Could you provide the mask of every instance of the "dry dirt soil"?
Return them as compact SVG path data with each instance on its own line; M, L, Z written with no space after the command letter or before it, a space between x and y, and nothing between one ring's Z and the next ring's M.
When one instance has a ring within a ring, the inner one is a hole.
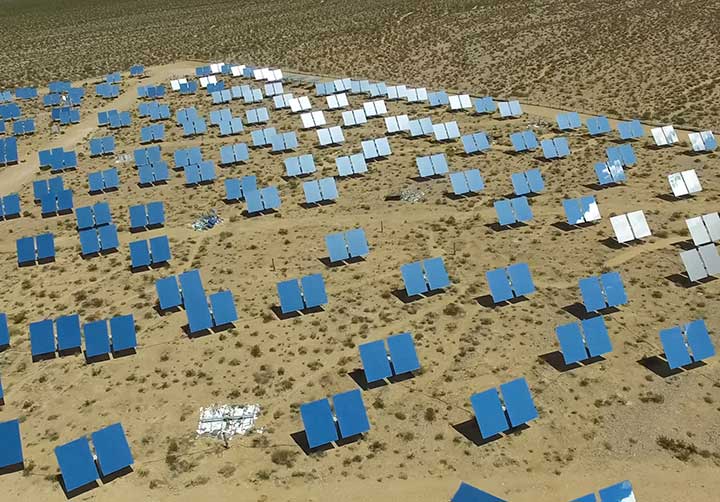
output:
M278 65L299 70L405 81L436 87L469 88L495 96L526 98L536 103L713 128L718 128L719 107L718 42L720 10L711 2L696 0L571 0L563 2L544 0L471 0L419 1L415 0L313 1L305 0L245 1L169 0L157 3L140 0L6 0L1 3L0 82L9 86L22 82L44 84L52 78L78 79L111 72L135 63L160 64L184 58L225 60Z
M391 136L392 155L358 178L338 179L339 200L329 206L304 208L301 183L284 178L283 155L271 155L267 149L253 150L246 165L219 169L215 184L186 188L180 171L164 186L140 189L135 168L112 157L89 158L88 139L109 134L96 126L96 111L114 108L133 111L132 127L115 132L118 154L139 148L139 128L149 122L137 116L136 87L192 72L196 62L150 67L147 80L124 79L120 98L106 103L95 97L91 80L80 123L51 134L48 111L23 103L25 114L37 118L39 133L20 140L21 163L0 169L0 193L21 193L23 217L0 223L0 310L9 313L12 346L0 356L0 371L6 395L0 420L21 419L26 470L2 476L3 501L63 501L53 448L112 423L123 422L135 459L134 472L80 496L77 500L122 501L240 500L245 501L447 501L462 479L513 502L567 501L624 479L632 480L639 502L715 500L720 487L720 372L716 358L699 367L668 376L639 362L662 353L657 333L662 329L704 317L717 345L719 280L687 288L678 254L689 238L683 219L718 210L718 155L690 155L686 132L680 131L681 145L655 150L647 139L632 143L639 159L624 185L598 190L593 168L618 137L591 138L581 131L570 133L571 157L546 163L533 154L512 155L508 134L531 126L541 139L554 137L554 109L528 106L523 118L506 120L388 101L389 113L457 121L463 133L485 130L494 140L489 154L466 157L459 142L442 143ZM360 367L357 344L407 331L414 335L423 369L414 378L362 392L372 428L360 441L307 456L290 436L302 429L299 404L359 387L349 374ZM121 249L114 254L82 260L73 214L43 219L32 199L31 181L51 177L39 169L36 151L59 145L79 151L80 168L63 176L75 193L75 207L108 200L120 232ZM558 350L554 327L578 320L578 279L610 270L622 273L630 303L605 317L615 350L601 362L561 372L545 356ZM85 322L131 312L136 317L139 345L136 355L88 365L80 354L32 363L27 324L74 312ZM231 288L241 318L231 330L191 339L183 331L185 313L158 314L154 280L193 268L200 269L208 293ZM523 375L529 383L540 415L526 430L478 445L469 396ZM232 440L227 450L215 440L195 438L199 407L226 402L261 404L260 432ZM322 312L281 321L274 314L276 281L322 272L331 301ZM535 219L524 227L498 231L492 202L512 192L511 173L537 167L543 171L547 190L530 200ZM442 255L453 283L445 292L405 304L394 292L402 287L401 264ZM223 179L255 173L261 185L278 185L283 205L277 214L247 219L243 205L225 205ZM451 199L448 178L416 181L415 156L445 152L452 171L479 167L488 187L479 196ZM485 271L519 262L528 262L538 291L527 300L495 308L488 304ZM298 153L313 153L318 170L314 178L336 175L335 157L360 151L360 141L385 134L383 119L372 119L366 127L345 130L346 143L320 150L314 131L300 131ZM365 261L332 268L325 265L324 235L357 227L365 229L372 250ZM174 257L167 267L136 273L130 271L128 241L167 233ZM407 65L378 64L378 73L410 78L410 64L417 58L428 72L435 54L442 69L459 40L456 30L441 44L439 29L428 33L438 51L404 46ZM199 144L205 157L218 161L220 145L250 141L250 128L235 138L220 138L215 127L202 137L186 139L170 120L162 157L172 165L172 151ZM58 257L54 263L19 269L14 240L47 231L55 232ZM611 215L642 209L655 236L632 246L616 246L608 219ZM588 228L565 228L562 199L595 194L604 219ZM128 206L162 199L168 218L165 228L130 235ZM482 22L483 2L463 16L435 8L437 20L426 14L424 23L446 25L443 15L478 30L509 37L501 25ZM705 189L693 198L670 199L667 174L694 167ZM120 168L121 186L117 192L92 196L87 193L87 173L114 165ZM630 84L604 63L575 75L615 92ZM522 76L553 65L534 56L548 50L546 43L515 64L516 81L533 88ZM173 112L194 105L205 117L213 107L204 91L190 97L166 96ZM188 226L196 216L215 207L225 222L208 232L196 232ZM378 36L371 49L389 49L417 22L393 20L392 37ZM608 21L606 34L576 50L595 51L612 45L629 21L618 28ZM355 70L359 56L353 46L326 52L333 64ZM300 117L272 109L270 124L283 131L301 129ZM534 30L559 31L552 21L578 2L547 12L545 21L533 10ZM310 95L316 110L325 106L308 83L287 83L292 93ZM468 66L462 75L503 80L502 70ZM311 23L307 43L277 59L299 63L316 34ZM238 30L237 46L252 35L274 39L280 24L257 31ZM404 190L423 192L418 203L385 199ZM644 46L622 49L647 56L649 68L663 55ZM30 47L14 49L29 68L37 65ZM98 38L98 47L129 47L127 37L117 43ZM341 123L340 111L325 112L330 124ZM251 107L234 101L229 106L236 115ZM418 7L389 5L386 10L401 13ZM493 51L512 53L509 45L498 42ZM625 2L639 15L644 2ZM484 44L478 35L475 53L481 59ZM642 19L661 21L650 9ZM352 95L351 103L356 109L364 98ZM338 48L347 43L337 30ZM145 8L164 16L153 3ZM555 87L571 89L570 80ZM555 85L546 71L548 89Z

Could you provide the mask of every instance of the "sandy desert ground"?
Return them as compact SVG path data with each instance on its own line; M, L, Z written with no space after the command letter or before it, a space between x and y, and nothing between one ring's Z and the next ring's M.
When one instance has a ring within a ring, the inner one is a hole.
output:
M181 59L234 60L260 65L274 64L289 69L411 82L432 87L470 88L499 97L517 96L539 104L583 109L591 112L669 121L690 126L717 127L720 110L718 103L718 9L704 1L605 0L537 1L455 0L433 1L401 0L366 0L362 2L291 0L237 2L232 0L169 0L158 4L139 0L79 0L59 2L47 0L5 0L0 17L5 35L0 44L0 81L10 85L27 82L42 85L54 78L79 79L103 74L138 63L161 64Z
M140 189L132 163L114 164L115 157L89 158L88 139L108 134L96 126L96 111L114 108L133 111L133 126L115 133L118 154L140 148L136 87L192 72L196 61L148 68L148 79L123 81L121 98L107 103L93 96L91 80L80 123L52 135L47 111L23 104L26 115L36 116L40 133L20 140L21 163L0 169L0 193L21 193L23 218L0 223L0 305L11 321L12 345L0 358L6 405L0 407L0 420L21 418L26 470L1 477L5 501L63 501L53 448L116 421L123 422L135 459L134 472L80 496L76 500L121 501L129 500L358 501L447 501L462 480L513 502L567 501L627 478L633 483L638 501L712 501L720 488L720 372L717 361L665 378L639 362L662 353L658 330L704 317L717 345L719 280L687 288L677 276L684 271L678 255L689 236L683 219L718 210L718 155L690 155L686 131L680 131L682 144L666 149L651 148L649 138L633 143L639 164L629 169L626 185L597 190L593 168L617 137L592 138L583 132L569 133L572 156L555 162L510 153L509 133L531 126L541 138L552 137L556 109L528 105L523 118L506 120L388 101L389 113L457 121L463 133L485 130L495 141L489 154L466 157L459 142L442 143L391 136L392 157L372 164L364 177L338 180L339 200L327 206L304 209L301 183L283 178L285 156L252 149L248 164L219 169L215 184L185 188L181 172L173 172L168 185ZM290 436L302 429L298 405L359 386L348 374L360 367L357 344L406 331L413 332L423 368L413 379L362 392L372 428L360 441L308 457ZM562 373L540 357L558 350L553 328L576 319L580 278L611 270L621 272L631 302L606 318L615 350L604 361ZM106 199L121 232L119 253L82 260L73 214L44 219L32 199L31 181L51 176L38 168L37 151L59 145L80 152L80 168L63 176L75 194L75 208ZM138 329L138 354L88 366L81 354L31 363L27 324L73 312L86 321L133 312ZM208 293L231 288L241 320L230 331L191 339L183 332L184 312L160 316L156 310L155 279L198 267ZM529 381L540 415L525 431L479 446L467 423L473 419L469 396L522 375ZM227 450L215 440L195 438L199 407L225 402L261 404L260 433L234 439ZM492 202L512 192L509 174L535 167L542 169L547 191L531 199L535 219L525 227L498 231ZM281 321L274 314L277 281L322 272L331 302L322 312ZM445 292L407 304L392 293L403 287L399 266L408 262L442 255L454 285ZM245 218L243 205L225 205L223 179L255 173L261 185L278 185L283 203L278 214ZM444 151L453 171L479 167L488 187L477 197L453 199L447 178L418 182L415 156ZM486 270L527 261L539 290L526 301L494 308L487 304ZM360 151L360 140L384 135L383 119L372 119L367 127L345 130L345 145L319 150L314 131L299 132L300 153L313 153L320 177L336 175L334 157ZM364 227L372 250L365 261L335 268L324 265L326 233ZM165 234L170 236L173 258L168 267L136 273L130 272L128 241ZM173 150L199 144L207 158L218 161L221 144L250 141L249 129L233 138L218 138L216 127L200 138L183 139L177 125L167 122L163 158L171 164ZM14 239L46 231L56 233L57 260L52 264L18 269ZM644 209L654 237L624 248L613 243L610 215ZM167 227L135 235L128 233L128 206L153 199L166 202ZM595 194L603 217L597 225L570 230L564 227L563 198ZM691 167L697 170L705 190L693 198L672 201L666 175ZM118 164L122 183L118 192L92 196L87 193L86 174ZM167 96L172 111L194 105L205 117L213 107L204 92L189 97ZM188 227L196 216L214 207L225 222L206 233ZM300 130L300 117L271 109L271 125L283 130ZM419 203L386 199L404 190L423 192ZM310 84L288 83L291 92L315 96ZM329 123L341 123L340 111L325 112ZM237 114L251 107L234 101L229 107ZM310 97L314 105L324 108L324 98ZM358 107L363 97L351 96L351 104ZM467 91L482 93L470 83Z

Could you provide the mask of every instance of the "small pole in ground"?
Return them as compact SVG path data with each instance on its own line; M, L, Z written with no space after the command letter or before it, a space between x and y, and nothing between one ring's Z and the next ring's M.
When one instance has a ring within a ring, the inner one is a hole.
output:
M274 258L270 259L272 260L272 270L275 271L276 271L275 262L274 263Z

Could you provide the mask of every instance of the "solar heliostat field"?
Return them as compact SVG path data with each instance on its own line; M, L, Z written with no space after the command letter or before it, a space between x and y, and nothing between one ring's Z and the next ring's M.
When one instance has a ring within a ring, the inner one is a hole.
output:
M324 77L232 62L151 64L138 59L83 83L64 80L0 90L0 230L7 238L0 245L0 477L9 500L60 500L83 496L101 500L377 500L629 502L644 500L712 500L717 492L719 372L717 358L720 218L714 205L719 187L716 133L706 127L691 131L670 123L645 123L646 109L620 120L609 110L552 109L518 99L527 82L500 91L444 67L451 56L435 58L441 82L381 81L340 75ZM219 7L196 32L177 31L177 46L213 34L226 7ZM401 40L408 20L427 13L398 11L392 28L377 37ZM267 43L283 40L285 25L268 18ZM195 429L200 413L237 413ZM616 76L596 86L628 87L620 60ZM545 30L569 8L559 5L546 13ZM423 46L402 46L409 61L423 56ZM438 51L458 51L428 31ZM437 12L436 25L452 30L452 19ZM483 47L462 53L464 59L485 58ZM327 56L355 61L354 49ZM688 93L714 92L690 83ZM484 16L482 5L466 15ZM289 45L281 60L295 57Z

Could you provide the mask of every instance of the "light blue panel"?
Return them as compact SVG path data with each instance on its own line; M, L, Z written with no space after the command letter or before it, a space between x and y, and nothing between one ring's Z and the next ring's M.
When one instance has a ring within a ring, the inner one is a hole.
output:
M322 194L323 200L335 200L338 198L338 194L335 179L331 177L326 178L319 179L319 187Z
M394 371L396 375L408 373L420 369L420 365L412 335L409 333L403 333L391 336L387 340Z
M534 193L539 193L543 191L545 187L543 178L540 169L529 169L525 174L529 187L530 191Z
M20 430L20 424L19 420L9 420L0 422L0 443L3 447L0 451L0 469L23 464L24 460L22 448L22 440ZM1 388L0 390L0 398L3 394Z
M416 158L416 162L420 176L425 178L426 177L431 177L434 173L430 157L425 156Z
M509 225L515 224L517 221L513 212L512 205L510 200L500 200L493 203L498 216L499 224L504 226Z
M120 182L118 173L117 169L114 168L103 171L103 176L105 188L109 189L118 187Z
M37 254L38 260L42 260L54 257L55 255L54 235L51 233L45 233L37 236L35 240L36 244Z
M466 177L466 172L459 172L457 173L450 173L450 180L453 190L454 194L458 195L462 195L467 193L470 191Z
M618 484L599 490L600 502L628 502L635 499L632 487L629 481L624 481Z
M100 472L104 477L117 472L131 466L134 462L124 431L120 423L116 423L91 434L93 444L97 457L97 463L100 468Z
M90 153L91 157L102 155L103 151L103 146L101 137L94 139L90 139L89 145ZM44 152L40 152L41 154ZM42 158L41 161L42 163Z
M261 190L264 205L266 209L280 209L280 193L276 187L266 187ZM246 178L249 178L249 176L243 176L242 182L244 183Z
M478 152L479 150L475 142L474 136L472 135L466 135L461 137L462 142L464 151L467 154L472 154Z
M283 133L284 135L285 146L286 150L295 150L298 146L297 134L293 131L291 132Z
M377 149L373 140L368 140L361 143L363 154L366 160L374 159L374 158L378 157L378 153Z
M164 278L156 280L156 289L158 296L160 308L164 310L182 305L182 301L176 277L174 276Z
M414 296L425 293L429 290L424 278L422 266L420 262L414 262L412 263L401 265L401 272L405 286L406 292L408 296Z
M413 120L409 122L410 129L410 133L411 137L415 137L423 135L424 133L420 124L419 121Z
M510 428L499 397L497 389L493 388L471 396L470 400L482 437L486 439L509 429Z
M241 162L245 162L249 160L249 150L247 144L243 143L238 144L234 145L233 150L236 161Z
M163 181L167 181L169 177L169 173L167 163L163 162L153 164L152 169L154 180L158 182Z
M321 274L313 274L302 278L300 282L302 288L304 301L307 308L312 308L321 306L327 304L328 300L323 279Z
M251 191L243 193L247 204L247 209L248 213L253 214L261 212L264 210L261 197L261 193L256 190Z
M592 312L604 309L607 305L604 298L601 284L598 277L590 277L579 280L579 286L585 308L588 312Z
M347 438L370 431L370 426L360 390L356 389L344 393L338 394L333 397L333 404L342 438Z
M618 132L621 139L626 140L633 138L633 133L632 126L630 122L619 122L617 126Z
M636 156L633 148L631 144L626 144L618 147L622 160L623 166L634 166L637 162Z
M57 194L57 208L59 212L67 211L73 208L73 194L72 190L68 189L63 191L62 191Z
M383 339L358 345L365 377L368 383L376 382L392 376L392 373L388 359L385 343Z
M663 348L666 357L670 368L673 369L687 365L692 363L692 359L689 353L680 327L675 327L660 331L660 338Z
M86 206L84 207L80 207L75 210L76 214L77 226L78 230L82 230L86 229L91 228L95 225L94 220L93 212L92 207Z
M533 150L537 149L539 145L536 136L534 132L528 130L523 132L523 138L526 146L528 150Z
M113 353L136 348L137 344L136 333L136 329L133 314L113 317L109 322L110 326L112 347Z
M310 204L317 203L323 200L320 190L319 182L314 180L313 181L303 182L303 189L305 196L306 202Z
M186 184L193 185L197 184L201 182L200 169L196 164L191 166L185 166L184 171Z
M626 304L628 300L620 274L617 272L611 272L600 275L600 279L607 299L608 306L615 307Z
M705 150L708 151L714 151L716 150L718 146L716 138L713 136L709 136L704 138L705 146Z
M100 251L100 245L98 236L96 228L88 228L90 229L81 230L79 233L79 238L81 246L81 251L82 255L86 255L95 254Z
M235 158L233 149L233 145L226 145L221 147L220 154L221 159L220 160L220 165L227 165L235 163Z
M84 333L86 353L86 358L91 358L110 353L110 342L109 338L108 325L106 320L101 320L84 324Z
M620 182L624 182L626 179L625 173L621 163L617 162L618 163L612 163L608 165L608 170L612 178L613 182L619 183Z
M474 193L478 193L485 188L483 179L479 170L477 169L472 169L464 172L467 181L469 190Z
M565 364L568 365L588 359L588 354L585 346L580 328L577 322L556 327L556 335L561 348Z
M309 447L312 449L332 442L338 440L338 435L337 430L328 399L324 399L300 405L300 412L307 438Z
M604 163L600 162L595 164L594 169L600 185L604 185L609 184L614 182L613 178L610 172L609 166Z
M591 205L597 205L596 200L594 196L584 196L579 199L580 205L580 209L584 217L590 211Z
M131 257L131 264L132 268L148 267L151 262L150 252L147 241L142 240L128 243Z
M570 149L568 139L565 137L558 137L560 138L555 138L554 143L559 157L566 157L570 155Z
M606 153L609 162L613 162L618 161L622 163L623 162L622 157L622 156L618 147L609 147L606 149Z
M242 197L241 187L240 180L236 178L229 178L224 181L226 193L225 199L229 201L239 201Z
M715 356L716 352L706 326L704 320L700 319L688 323L685 327L685 331L688 343L694 360L699 361Z
M641 123L639 120L636 119L631 121L631 125L632 133L634 138L641 138L645 136L645 132Z
M148 226L158 226L164 224L165 220L165 213L164 206L163 202L159 201L155 201L147 204L146 208L147 210Z
M434 173L438 175L446 174L448 171L448 165L447 160L444 154L436 154L431 156L431 160L433 168Z
M531 190L529 186L527 178L525 173L514 173L511 175L511 179L515 194L519 196L520 195L524 195L530 193Z
M442 258L438 257L424 260L423 265L430 291L433 291L445 288L450 286L450 280L445 268Z
M338 171L338 176L349 176L353 174L352 164L350 158L347 156L344 156L336 158L336 164Z
M297 279L293 279L283 282L277 283L277 289L280 301L281 310L283 313L287 313L301 311L305 308L299 283Z
M57 176L48 180L47 179L48 189L48 193L58 193L64 190L64 184L62 176Z
M595 494L590 494L586 495L577 499L575 499L570 502L596 502L597 500Z
M52 214L57 212L57 200L55 195L49 194L44 196L41 200L41 215L47 215Z
M298 176L302 174L300 163L298 157L292 157L285 160L284 162L286 170L286 176Z
M506 301L513 298L513 292L505 269L503 268L487 271L486 276L494 303L498 303Z
M508 502L463 482L460 486L458 490L452 498L450 502Z
M348 231L345 235L350 253L350 257L363 257L369 255L369 246L363 229L358 228Z
M143 204L129 207L130 223L130 228L134 230L135 229L144 228L147 224L146 208Z
M213 326L213 322L208 304L207 299L204 295L195 297L190 299L185 295L184 300L184 304L187 316L189 329L190 333L196 333L208 330Z
M525 196L521 196L510 200L512 208L516 218L519 222L530 222L533 218L533 214L528 202L528 200Z
M154 264L168 262L171 258L171 254L168 236L158 236L149 240L150 247L150 251L152 258L152 263Z
M531 393L525 378L519 378L501 385L500 388L506 408L512 427L516 427L538 418L538 413L533 402Z
M100 226L108 224L112 222L112 217L109 205L107 202L98 202L92 207L94 215L95 225Z
M521 263L512 265L507 268L507 274L509 278L512 289L517 297L525 296L535 292L535 287L533 282L528 264L524 263Z
M528 149L525 143L525 140L522 132L518 132L510 134L510 139L514 149L517 152L522 152Z
M100 240L101 250L105 251L119 248L119 243L117 229L116 225L110 224L112 225L106 225L98 228L98 235Z
M599 316L584 320L581 322L585 340L590 357L597 357L609 353L613 350L610 338L604 320L602 316Z
M9 346L10 342L10 336L8 323L7 318L7 313L0 313L0 348Z
M200 176L203 181L210 181L215 180L216 177L214 161L204 161L200 163Z
M43 150L38 153L40 167L46 167L51 165L53 156L51 150ZM36 198L38 198L38 194L36 191L35 194Z
M95 462L87 438L83 437L76 440L60 446L56 447L54 451L62 476L63 487L68 494L76 490L96 481L99 477Z
M44 320L42 321L34 322L29 325L31 352L33 356L48 354L55 352L56 348L53 324L52 320Z
M556 121L559 129L562 130L566 130L571 129L568 116L567 115L567 114L562 113L564 114L558 114L556 117Z
M213 318L215 326L222 326L230 324L238 320L238 317L232 293L226 290L211 294L209 298L212 308Z
M488 150L491 148L489 139L486 133L482 132L474 134L475 143L478 149L483 152Z
M576 225L584 222L584 214L580 206L578 199L567 199L563 201L563 206L566 216L567 220L570 225Z
M3 213L5 217L19 216L21 211L20 208L20 196L16 193L5 196L2 199L3 210L0 213Z
M579 114L576 112L568 112L567 115L568 121L571 129L576 129L581 127L581 120Z
M80 348L82 343L81 339L80 320L78 314L63 316L56 319L56 323L58 350L61 352L66 350Z
M347 247L344 233L336 233L334 234L330 234L325 237L326 244L328 251L329 258L332 263L345 260L350 257Z
M558 157L558 153L554 143L551 139L546 139L541 141L541 145L543 152L544 157L547 159L553 159Z

